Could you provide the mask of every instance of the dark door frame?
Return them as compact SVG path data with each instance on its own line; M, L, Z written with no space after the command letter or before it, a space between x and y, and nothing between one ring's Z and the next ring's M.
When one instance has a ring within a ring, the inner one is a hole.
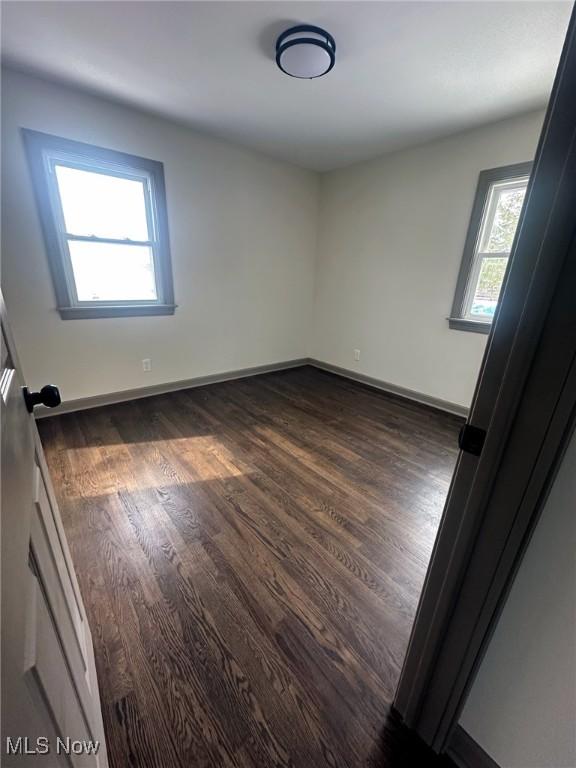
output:
M480 457L460 453L428 571L394 703L397 713L438 753L446 748L562 457L576 416L576 136L576 16L573 12L544 124L524 209L510 261L501 302L490 333L468 421L487 432Z

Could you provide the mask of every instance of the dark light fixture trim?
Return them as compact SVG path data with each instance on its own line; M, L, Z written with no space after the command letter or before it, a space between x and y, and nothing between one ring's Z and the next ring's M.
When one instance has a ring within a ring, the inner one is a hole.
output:
M276 62L278 67L287 75L300 79L314 79L322 76L326 74L334 67L335 59L336 44L334 38L322 28L311 25L298 25L285 30L278 38L276 44ZM330 63L325 70L311 75L299 75L289 71L282 65L282 56L288 49L300 45L311 45L319 47L328 54ZM304 36L307 33L316 35L317 37ZM294 35L299 35L301 32L303 36L294 37Z

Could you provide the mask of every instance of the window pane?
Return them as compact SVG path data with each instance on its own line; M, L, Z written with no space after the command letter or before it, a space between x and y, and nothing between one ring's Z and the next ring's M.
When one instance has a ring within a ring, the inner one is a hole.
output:
M508 259L506 257L494 258L490 258L484 257L482 261L473 297L470 311L470 315L478 319L492 320L497 304L505 272Z
M481 252L510 252L526 191L527 181L520 184L494 185L491 193L486 224Z
M68 241L78 299L80 301L114 301L131 300L152 301L157 300L152 249L146 246L141 246L80 241Z
M66 231L71 234L117 239L148 240L149 236L146 215L144 182L82 170L56 164L55 169L65 221Z

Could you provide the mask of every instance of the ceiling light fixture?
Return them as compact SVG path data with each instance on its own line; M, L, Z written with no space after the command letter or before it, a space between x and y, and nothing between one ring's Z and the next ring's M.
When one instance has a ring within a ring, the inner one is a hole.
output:
M310 25L300 25L288 29L278 37L276 45L276 63L283 72L290 76L303 79L313 79L327 74L334 67L336 45L333 37L323 29Z

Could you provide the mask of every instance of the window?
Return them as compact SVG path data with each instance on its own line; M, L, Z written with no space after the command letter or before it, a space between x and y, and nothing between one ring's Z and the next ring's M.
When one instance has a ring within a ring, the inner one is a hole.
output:
M522 163L516 165L484 171L480 175L470 223L467 236L449 326L454 329L488 333L494 316L525 196L532 163Z
M161 163L28 130L23 130L60 315L65 319L143 315L173 314L175 309L170 259L163 168Z

